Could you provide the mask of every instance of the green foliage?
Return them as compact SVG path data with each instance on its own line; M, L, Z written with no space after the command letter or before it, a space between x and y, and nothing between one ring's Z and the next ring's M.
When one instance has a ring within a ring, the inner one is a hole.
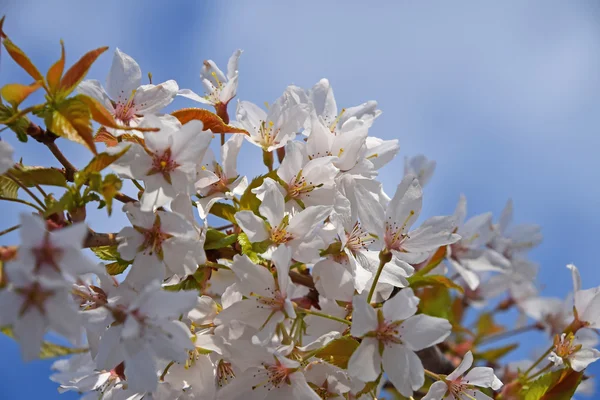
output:
M257 263L261 263L265 260L259 255L266 251L270 244L269 240L263 242L251 243L246 234L244 233L239 233L237 239L238 243L239 243L242 250L242 254L244 254L248 256L252 262Z
M576 389L582 380L583 372L578 372L568 369L564 369L558 371L547 373L543 375L528 385L523 387L521 394L522 400L567 400L571 399Z
M459 285L454 282L447 277L442 275L414 275L408 278L411 288L415 289L416 288L430 286L442 286L449 289L455 289L464 294L464 289Z
M422 313L433 316L447 319L451 319L451 311L452 299L448 290L445 286L440 285L423 288L419 293L420 301L418 307Z
M359 342L350 337L341 337L343 338L336 339L330 342L314 355L329 363L335 365L341 368L347 368L349 360L354 351L358 348Z
M228 247L237 242L238 235L236 234L227 235L220 231L213 229L208 229L207 231L206 240L204 245L204 249L207 250L222 249L220 248Z
M209 213L226 220L232 223L237 224L234 215L236 211L235 207L229 204L217 202L211 208Z
M11 179L5 176L0 175L0 196L11 198L13 199L17 197L19 186Z
M48 167L30 166L21 166L18 168L12 168L9 172L23 184L28 187L32 187L36 185L47 185L52 186L67 187L67 182L63 173L63 172L57 169Z
M120 274L125 271L132 261L123 260L118 252L116 245L111 246L106 246L94 247L90 248L99 259L106 261L113 261L105 265L107 272L111 275L116 275Z

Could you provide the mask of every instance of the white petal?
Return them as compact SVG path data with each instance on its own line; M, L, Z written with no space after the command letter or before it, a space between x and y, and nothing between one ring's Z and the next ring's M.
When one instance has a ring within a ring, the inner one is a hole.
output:
M235 214L235 218L237 222L240 227L248 237L251 242L260 242L265 240L269 238L269 234L266 228L264 220L257 216L251 211L240 211Z
M376 311L366 302L365 296L354 296L353 301L353 308L351 332L352 336L359 337L363 336L368 333L377 329L378 323Z
M571 356L569 358L571 367L574 371L578 372L584 370L590 364L600 359L600 351L592 348L582 348Z
M363 382L367 382L374 381L379 375L381 371L381 357L379 353L379 342L374 338L364 338L357 349L354 352L350 358L348 364L348 373L349 375L358 379Z
M475 367L468 372L464 377L462 381L468 384L483 387L492 387L496 379L497 379L492 368L486 367Z
M189 89L180 89L177 94L179 96L185 97L198 102L205 104L212 104L211 102L204 97L200 96L191 90Z
M98 80L86 80L81 82L77 88L77 92L91 97L95 99L101 103L111 114L114 114L115 110L108 95Z
M135 90L140 86L141 80L141 69L135 60L128 55L122 52L117 48L114 55L112 64L107 79L107 90L112 99L118 102L126 102Z
M257 294L263 296L272 296L274 288L274 279L270 271L266 268L260 265L255 264L245 255L235 255L230 269L235 273L239 283L240 291L246 296L251 296L251 293Z
M412 396L413 391L418 389L424 384L424 370L421 361L415 353L402 345L393 344L385 347L383 354L383 364L384 370L390 380L401 394L406 397Z
M124 351L121 340L121 335L123 327L122 325L116 325L110 327L102 334L98 348L98 352L95 360L97 368L101 370L111 370L125 359Z
M441 381L435 381L430 387L428 393L421 400L442 400L444 397L448 389L448 387L445 382Z
M152 392L156 389L158 382L157 370L154 358L149 351L142 350L128 356L125 361L125 372L127 379L129 389L135 392Z
M398 186L395 194L388 206L385 222L390 224L395 223L397 228L407 232L419 215L422 207L422 189L417 180L414 176L406 175Z
M471 351L468 351L464 356L459 366L446 378L450 381L456 380L457 379L461 376L472 366L473 362L473 356Z
M14 334L20 345L21 354L24 361L30 361L38 358L43 338L46 331L46 318L37 311L37 309L29 308L14 324Z
M280 223L284 216L285 206L284 198L279 190L275 181L270 178L265 179L263 184L264 188L263 198L259 210L260 214L264 216L272 227L270 228L276 228Z
M438 247L454 243L460 240L460 236L452 232L456 224L456 219L452 216L439 216L430 218L424 222L421 226L410 233L409 238L406 239L402 246L406 251L413 252L429 252L437 249Z
M412 289L408 288L401 290L393 297L385 302L383 306L383 313L386 320L391 322L404 320L412 316L416 313L420 299L414 295Z
M407 344L412 350L417 351L441 342L451 334L451 325L447 320L422 314L410 317L400 325L401 340Z
M288 295L287 294L287 288L289 280L289 271L292 254L292 252L290 248L284 245L280 245L272 254L272 260L275 264L277 272L279 289L284 296Z
M288 231L296 238L301 238L312 234L316 227L321 224L324 220L331 212L331 207L327 206L310 206L300 212L292 217L288 226Z

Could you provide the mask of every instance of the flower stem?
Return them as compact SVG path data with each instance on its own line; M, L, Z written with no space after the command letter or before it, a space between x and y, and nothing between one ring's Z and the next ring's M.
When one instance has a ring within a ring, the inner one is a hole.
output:
M317 311L299 308L296 308L296 311L309 315L312 315L317 316L335 321L346 324L347 325L351 325L351 322L347 320L336 317L326 314Z
M142 186L141 185L137 180L133 179L132 180L133 184L141 191L145 191L144 187Z
M6 229L2 231L0 231L0 236L4 235L5 234L9 233L15 230L20 228L21 225L19 224Z
M484 344L496 340L504 339L512 336L532 330L537 329L538 325L533 324L526 326L522 327L492 335L485 337L479 341L479 344Z
M0 196L0 200L15 202L31 206L32 207L42 214L44 214L44 210L32 203L18 198L10 198L2 196Z
M550 363L545 367L528 378L528 379L532 379L535 378L549 370L552 366L554 364Z
M425 375L430 377L431 378L435 380L442 380L442 378L437 374L430 371L426 369L424 369Z
M552 346L546 350L529 368L523 374L526 378L532 370L548 356L551 352L554 346Z
M374 294L376 286L381 274L384 267L392 258L392 254L386 249L385 249L380 252L379 256L380 262L378 269L372 283L367 299L367 303L370 303Z

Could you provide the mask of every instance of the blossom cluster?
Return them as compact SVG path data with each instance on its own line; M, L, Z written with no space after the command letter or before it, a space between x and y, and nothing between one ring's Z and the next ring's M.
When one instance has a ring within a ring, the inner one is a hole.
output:
M582 289L577 267L570 265L574 286L573 301L543 297L536 286L537 266L526 254L543 240L538 225L513 225L511 201L496 221L491 212L468 217L466 198L460 197L454 215L420 218L425 187L434 173L436 163L422 155L406 158L403 178L390 196L377 179L380 170L399 153L399 142L371 136L370 130L381 113L375 101L339 109L329 81L324 78L309 89L289 85L280 97L264 108L247 101L238 101L231 122L227 109L237 93L239 50L230 57L225 74L213 61L205 61L200 74L204 95L180 88L173 79L159 84L142 84L142 71L134 59L117 48L105 87L97 80L82 81L77 91L96 100L120 127L105 126L97 136L109 137L105 154L116 157L109 166L119 179L129 180L139 188L139 198L126 201L122 209L130 223L119 231L113 246L92 248L97 255L107 254L127 272L120 276L85 252L90 231L84 220L62 219L59 224L41 213L20 215L20 244L14 256L5 258L0 293L0 326L11 329L26 361L38 357L48 331L59 334L82 351L54 363L51 379L59 384L59 391L77 391L87 399L374 399L390 388L401 398L444 399L491 399L502 391L504 398L519 398L506 383L529 381L545 372L581 372L599 357L597 330L600 326L600 288ZM494 335L468 330L454 308L480 307L497 303L496 311L513 307L521 314L518 327L530 320L547 335L549 348L540 361L500 368L497 360L485 359L477 346ZM238 163L243 146L255 146L262 150L266 173L250 180ZM211 118L182 118L182 113L162 111L178 97L215 107ZM0 141L0 173L13 169L13 149ZM209 224L219 216L229 224L218 229ZM218 135L223 139L217 155L213 150ZM444 294L453 302L434 302Z

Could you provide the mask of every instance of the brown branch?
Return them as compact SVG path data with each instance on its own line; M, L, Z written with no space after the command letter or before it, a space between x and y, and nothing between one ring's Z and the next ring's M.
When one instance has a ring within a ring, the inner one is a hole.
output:
M113 233L101 233L95 232L90 229L86 238L83 245L84 248L104 246L110 246L118 244L116 238L117 234Z
M27 130L27 134L37 141L45 145L52 153L64 168L61 172L65 175L66 180L70 182L74 182L75 173L77 172L77 168L70 163L54 142L59 137L49 130L45 130L36 124L31 122ZM118 191L114 198L119 201L124 203L135 202L137 200Z
M48 148L56 158L64 167L65 178L70 182L74 181L75 174L77 170L66 158L54 142L49 143L45 143Z
M293 282L300 285L305 286L311 289L315 289L314 283L312 277L309 275L301 274L295 271L291 271L290 270L289 275L292 281Z

